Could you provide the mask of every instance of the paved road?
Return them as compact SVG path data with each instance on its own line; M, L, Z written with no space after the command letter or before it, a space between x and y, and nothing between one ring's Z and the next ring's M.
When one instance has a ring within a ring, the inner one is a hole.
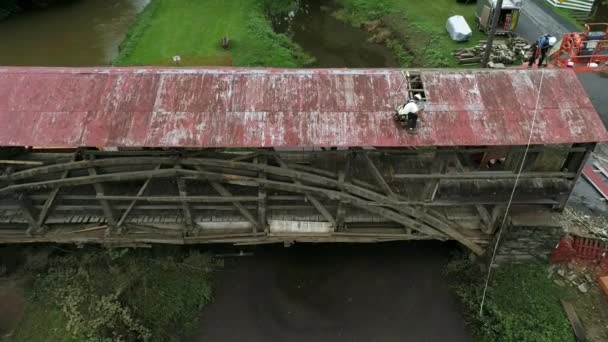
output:
M219 285L214 302L204 311L199 333L185 341L306 341L444 341L470 341L456 299L450 291L442 273L449 251L445 243L435 242L363 245L299 245L289 248L277 247L260 249L251 257L244 257L229 263L219 275Z
M548 8L549 5L544 2L546 0L523 0L523 14L520 19L518 26L516 30L517 35L522 37L531 42L535 40L540 36L544 34L550 34L560 38L564 33L569 32L576 31L575 27L557 15Z

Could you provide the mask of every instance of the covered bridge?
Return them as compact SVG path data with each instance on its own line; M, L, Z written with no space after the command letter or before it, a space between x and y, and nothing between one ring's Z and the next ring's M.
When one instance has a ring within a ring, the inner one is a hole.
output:
M476 253L482 253L503 214L527 145L531 144L514 198L515 210L557 210L564 208L584 163L596 142L608 140L607 132L574 73L567 70L528 71L524 70L402 70L194 68L190 69L129 68L0 68L0 242L204 243L209 242L254 243L304 241L380 241L418 239L458 240ZM391 119L394 108L412 94L421 94L426 100L418 135L408 134ZM529 141L535 109L536 121Z

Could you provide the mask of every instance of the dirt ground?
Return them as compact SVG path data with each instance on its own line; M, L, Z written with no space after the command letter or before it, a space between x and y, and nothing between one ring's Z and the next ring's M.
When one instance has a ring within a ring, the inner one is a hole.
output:
M431 341L470 341L456 298L451 292L443 275L443 268L449 256L446 244L435 242L410 243L363 245L297 245L290 248L266 247L253 250L255 256L227 259L225 269L218 274L219 286L212 304L204 310L198 332L184 341Z
M22 317L25 301L23 290L23 286L20 281L10 278L2 277L0 280L0 339L11 334L16 327Z
M586 331L588 341L593 342L603 342L608 341L608 304L606 299L599 286L595 285L590 288L589 292L585 294L576 293L571 295L574 307L577 312Z

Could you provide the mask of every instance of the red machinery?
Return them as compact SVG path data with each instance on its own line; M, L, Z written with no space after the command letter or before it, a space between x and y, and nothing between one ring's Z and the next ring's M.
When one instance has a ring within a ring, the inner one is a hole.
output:
M583 32L574 32L564 34L560 47L555 57L554 64L558 67L566 67L573 68L578 72L595 71L608 70L608 23L593 23L591 24L585 24Z

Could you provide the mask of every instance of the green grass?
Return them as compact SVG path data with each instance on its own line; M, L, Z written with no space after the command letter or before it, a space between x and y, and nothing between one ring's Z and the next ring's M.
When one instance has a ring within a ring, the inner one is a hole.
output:
M555 7L544 1L541 1L536 3L538 3L552 11L576 28L576 31L581 32L584 30L584 24L575 17L575 13L581 12L562 8Z
M172 65L172 56L179 55L182 60L181 65L217 65L295 67L304 65L309 61L304 53L284 35L275 33L264 14L260 0L153 0L140 15L121 46L121 52L114 65ZM229 37L231 46L227 51L220 46L221 37Z
M493 271L486 297L483 316L479 317L479 307L483 289L485 273L473 268L465 259L457 259L450 264L447 272L453 287L462 301L466 319L477 341L516 342L570 342L575 340L571 328L560 303L560 299L568 296L566 290L554 284L552 280L548 278L547 266L535 263L525 264L512 264L502 265Z
M389 27L400 37L399 43L412 57L409 61L405 59L405 66L430 67L452 67L457 65L457 61L452 55L453 49L473 46L486 37L476 29L475 20L475 4L466 5L460 4L453 0L436 0L430 1L408 0L337 0L344 8L346 18L354 24L358 25L365 21L381 19L389 23ZM472 38L467 42L460 43L452 41L445 28L446 19L453 15L463 15L473 32Z

